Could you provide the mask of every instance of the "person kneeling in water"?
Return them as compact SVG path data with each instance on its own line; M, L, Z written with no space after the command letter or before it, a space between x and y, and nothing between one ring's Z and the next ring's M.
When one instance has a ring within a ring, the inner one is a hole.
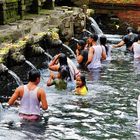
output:
M67 83L69 82L70 78L70 76L69 67L65 65L64 65L60 66L60 67L58 71L58 74L55 76L51 71L50 76L50 77L48 81L47 82L47 86L50 86L55 85L56 89L60 90L64 90L67 89Z
M46 94L44 90L45 89L40 88L37 86L40 82L40 72L38 70L34 69L32 69L29 73L28 81L29 79L29 81L27 85L22 85L17 88L12 96L8 102L8 103L10 106L14 104L15 100L16 101L19 97L21 101L20 100L19 115L22 119L33 120L38 120L40 117L40 105L44 111L48 109L48 104L46 98Z
M88 91L88 89L86 85L86 83L85 76L83 75L79 75L78 77L77 75L76 82L76 87L74 91L76 95L86 95Z

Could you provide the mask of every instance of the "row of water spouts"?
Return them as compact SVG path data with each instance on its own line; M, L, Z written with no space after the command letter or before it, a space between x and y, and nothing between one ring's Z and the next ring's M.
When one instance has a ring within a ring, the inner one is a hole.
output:
M18 85L19 85L23 84L19 77L18 78L17 74L7 68L4 64L0 64L0 71L1 73L8 72L15 80L17 84ZM103 34L102 30L101 30L95 20L91 17L89 17L89 19L91 22L91 26L96 34L101 35ZM51 60L53 58L49 53L45 51L42 47L39 46L35 48L39 50L36 50L42 54L44 54ZM62 42L60 39L61 46L67 49L72 54L75 59L76 59L76 56L74 52L70 47L63 43ZM26 60L26 59L23 55L24 62L30 66L31 68L36 69L36 68L30 61ZM83 32L88 32L86 33L90 34L93 33L87 30L83 30ZM78 42L78 39L74 38L72 39L77 42Z
M1 74L8 73L14 78L17 84L18 85L22 85L23 84L19 77L18 75L17 77L17 74L11 70L8 69L7 66L5 66L2 62L0 65L0 72ZM38 53L43 54L49 58L51 60L53 57L41 47L39 45L38 47L34 47ZM24 55L20 55L20 61L22 61L22 63L25 63L29 65L32 69L36 69L36 68L30 61L26 60L25 56ZM71 48L66 45L62 43L62 46L68 50L72 54L74 58L76 58L75 54Z
M17 85L21 85L23 84L19 77L18 77L16 73L8 69L4 64L0 64L0 73L9 73L15 80L17 84ZM95 20L91 17L89 19L91 22L90 26L93 28L93 33L94 32L99 35L102 35L103 33L101 29L99 27ZM46 55L50 60L54 57L52 56L41 47L39 45L37 48L40 53L41 51L41 53ZM74 52L70 47L63 43L62 42L60 39L61 45L61 46L67 49L72 54L75 59L76 59L76 56ZM29 65L32 69L36 69L36 67L29 61L25 59L27 58L23 57L25 63ZM87 29L82 31L88 33L86 34L91 34L92 32L92 31L88 31ZM3 110L3 108L0 102L0 114ZM78 42L78 39L74 38L71 38L76 42Z

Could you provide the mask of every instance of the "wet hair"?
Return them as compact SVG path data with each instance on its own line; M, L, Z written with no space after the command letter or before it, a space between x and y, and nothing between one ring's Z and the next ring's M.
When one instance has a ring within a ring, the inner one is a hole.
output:
M69 67L67 65L63 65L61 66L60 66L59 70L58 70L61 75L61 79L65 80L69 80L67 79L70 78L70 74Z
M88 38L89 37L83 37L82 39L85 43L86 45Z
M90 39L91 38L95 41L99 40L98 39L98 35L96 34L89 34Z
M127 33L133 32L135 30L131 27L127 27L126 32L127 30Z
M28 80L32 82L35 82L38 77L39 79L41 75L39 71L40 70L34 69L33 69L29 71L28 76Z
M83 50L86 44L84 40L79 40L77 44L80 46L81 46L81 50Z
M79 75L80 78L83 84L83 87L84 85L87 89L88 90L87 86L86 85L86 80L85 75Z
M67 56L63 53L61 53L59 59L60 66L63 65L68 65L67 60Z
M106 36L102 35L101 37L100 35L100 44L104 46L106 51L106 55L108 52L108 47L106 45L107 40Z

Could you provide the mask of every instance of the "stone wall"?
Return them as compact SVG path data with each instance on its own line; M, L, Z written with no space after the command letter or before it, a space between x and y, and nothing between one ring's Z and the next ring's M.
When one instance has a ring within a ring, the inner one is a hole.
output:
M127 4L140 4L140 1L138 0L89 0L90 3L94 2L103 3L115 3L115 4L117 3L124 4L122 3Z
M9 1L4 1L6 2L0 1L0 24L4 24L15 21L16 20L20 18L18 11L18 0L13 0Z
M26 14L39 14L40 10L44 8L53 9L54 3L53 1L52 3L52 0L23 0L6 0L4 1L0 1L0 25L9 23L17 20L18 19L23 19Z
M85 4L89 5L89 7L94 9L95 11L95 13L104 14L113 14L117 16L123 21L126 22L128 22L129 25L134 26L138 28L140 27L140 17L139 19L140 13L139 15L140 11L140 0L71 0L75 5L80 6L83 4Z
M129 11L118 12L117 15L121 20L126 21L131 25L133 26L137 26L138 29L140 26L140 17L139 19L140 15L140 11L127 10Z
M105 14L112 15L117 17L121 20L123 21L121 22L126 22L129 23L127 24L136 28L139 28L140 26L140 20L139 16L140 10L140 1L138 0L111 0L113 1L107 0L90 0L90 7L94 8L96 14Z
M32 46L34 44L40 44L41 46L44 50L48 48L52 47L56 44L57 45L59 45L60 41L60 39L63 39L63 41L67 41L71 39L75 34L75 36L79 36L80 32L81 34L85 26L84 24L85 16L81 9L77 8L65 7L58 8L60 7L56 7L55 10L51 10L49 14L47 10L42 12L44 13L35 17L28 17L28 20L25 19L19 22L18 21L13 24L7 26L3 26L3 30L0 30L0 41L0 63L4 63L7 59L7 55L9 55L9 51L12 50L16 50L13 52L20 52L21 55L22 53L21 49L22 50L28 46ZM18 54L14 55L15 56Z

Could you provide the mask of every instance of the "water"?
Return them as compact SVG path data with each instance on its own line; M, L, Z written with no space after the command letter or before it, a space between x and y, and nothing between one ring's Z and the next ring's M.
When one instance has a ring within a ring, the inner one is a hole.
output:
M89 17L89 19L91 22L91 27L94 29L95 33L99 35L99 34L102 35L103 33L101 29L99 27L95 20L91 17Z
M53 57L48 53L46 52L44 54L49 58L50 58L51 61Z
M17 84L18 85L22 85L23 84L19 77L18 78L17 74L10 70L8 70L8 72L15 80Z
M48 110L43 112L42 119L38 122L30 122L22 121L18 118L17 111L18 113L17 107L12 107L8 109L4 106L3 107L5 111L3 116L3 120L0 121L0 139L3 140L12 139L21 140L25 139L58 140L66 139L83 140L121 140L119 139L125 140L132 139L130 140L140 139L140 129L136 127L137 121L137 107L136 107L138 95L140 94L140 88L139 84L140 74L140 66L135 64L132 57L129 55L124 53L125 48L112 49L112 61L104 63L103 69L94 75L86 71L82 71L86 76L87 84L89 91L88 95L83 97L74 95L72 92L64 91L66 92L57 91L54 86L50 87L46 87L46 82L49 76L49 69L41 69L42 80L39 86L43 86L46 91L49 108Z
M66 48L66 49L70 51L74 58L76 59L76 55L75 54L71 48L64 44L61 45Z
M27 63L32 69L36 69L36 68L30 61L26 60L25 63Z

